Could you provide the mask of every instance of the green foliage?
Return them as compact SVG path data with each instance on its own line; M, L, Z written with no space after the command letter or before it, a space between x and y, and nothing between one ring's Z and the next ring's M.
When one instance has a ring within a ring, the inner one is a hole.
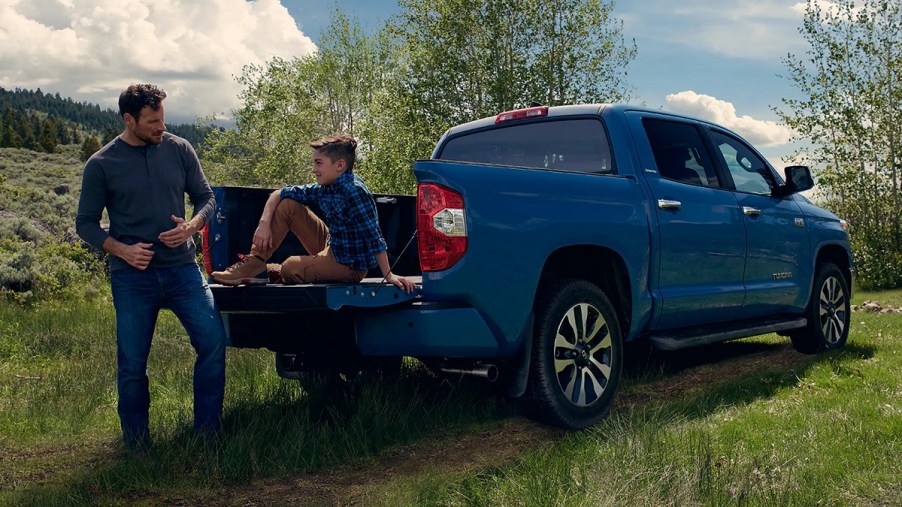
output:
M4 238L0 243L0 295L18 303L29 305L40 301L61 300L70 300L84 298L90 299L100 294L104 286L104 265L101 260L80 243L71 244L50 238L45 241L34 242L17 240L13 238Z
M481 0L401 0L401 15L389 28L398 33L409 70L403 78L404 87L416 98L416 105L431 123L454 125L514 108L527 107L533 100L546 105L593 102L622 101L629 97L625 82L626 66L635 57L636 49L623 40L622 23L613 16L614 3L598 0L569 0L554 2L535 0L509 0L489 2Z
M275 186L311 181L309 142L332 133L343 132L361 139L359 163L354 170L366 178L370 164L368 158L372 150L360 134L361 124L375 95L384 92L383 80L392 73L390 57L393 51L380 39L365 35L357 23L336 11L333 24L325 34L318 53L302 58L287 60L277 58L262 66L247 66L238 81L244 89L240 97L244 105L234 113L236 124L234 129L213 132L208 139L207 149L203 154L206 173L213 184L229 184Z
M248 66L241 78L243 107L235 112L236 129L213 134L205 157L206 171L214 183L273 186L310 181L308 141L339 130L359 139L359 173L376 192L412 193L416 184L410 167L417 158L428 158L441 134L450 126L530 104L534 99L549 105L577 102L621 101L628 97L624 68L635 57L636 48L623 40L621 23L612 16L613 1L581 0L548 3L537 0L484 1L430 0L423 2L401 1L401 13L372 36L363 32L357 22L337 10L316 54L290 61L276 59L263 66Z
M804 58L791 55L785 60L789 78L805 97L799 100L783 99L788 111L778 112L785 123L797 132L797 140L809 139L812 145L799 151L819 170L819 186L828 207L851 223L851 239L858 271L858 283L865 288L883 288L902 287L902 259L898 245L902 243L902 145L902 30L902 5L892 0L839 1L824 4L811 0L807 6L801 33L811 47Z
M326 107L318 100L318 91L315 87L315 73L320 71L313 56L289 61L277 58L262 66L247 66L238 82L245 88L240 96L245 106L234 112L235 128L213 132L208 139L207 148L203 155L205 172L212 184L254 185L276 186L296 182L308 181L309 153L308 142L329 132L324 123L327 113Z
M0 179L0 275L0 297L28 305L43 301L81 299L94 297L105 285L105 266L100 257L90 251L75 237L73 229L80 179L81 162L77 158L77 146L69 145L58 154L47 154L36 157L34 153L23 149L0 149L0 165L3 169L3 175Z

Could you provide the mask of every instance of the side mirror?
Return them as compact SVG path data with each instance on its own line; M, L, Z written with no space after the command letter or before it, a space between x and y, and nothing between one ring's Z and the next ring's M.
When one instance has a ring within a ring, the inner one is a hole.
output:
M789 195L811 189L815 185L810 170L807 166L787 166L784 171L786 176L786 181L781 190L781 195Z

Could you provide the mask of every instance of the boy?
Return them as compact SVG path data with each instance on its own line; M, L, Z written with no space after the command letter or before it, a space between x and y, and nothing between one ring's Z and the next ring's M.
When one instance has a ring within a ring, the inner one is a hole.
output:
M349 136L335 135L309 144L314 149L312 170L316 177L317 184L285 187L272 193L266 203L254 236L250 254L224 271L212 272L213 278L224 285L263 284L268 282L266 261L279 246L289 231L296 235L309 255L288 257L281 267L282 281L287 284L327 282L345 282L356 283L363 279L369 269L378 265L386 281L410 293L414 286L413 282L391 273L386 250L386 245L379 228L375 204L369 190L361 179L352 172L356 156L356 141ZM306 205L316 203L322 211L328 225L318 218Z

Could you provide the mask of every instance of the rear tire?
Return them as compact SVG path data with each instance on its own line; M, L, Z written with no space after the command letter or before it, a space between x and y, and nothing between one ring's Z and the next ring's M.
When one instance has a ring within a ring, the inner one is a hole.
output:
M602 419L610 409L621 377L623 350L620 328L613 306L603 291L592 283L582 280L565 280L551 289L539 301L536 307L536 323L527 394L527 414L544 422L564 428L577 429L588 427Z
M798 351L804 353L815 353L844 347L848 337L851 316L850 309L850 293L847 281L841 270L833 263L822 263L818 267L811 297L806 311L808 323L805 327L790 333L793 347Z

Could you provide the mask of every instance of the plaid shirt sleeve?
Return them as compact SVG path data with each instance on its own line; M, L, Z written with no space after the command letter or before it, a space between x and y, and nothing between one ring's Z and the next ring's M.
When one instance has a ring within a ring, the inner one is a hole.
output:
M311 185L300 185L286 186L281 189L280 196L281 199L290 198L308 206L312 202L316 201L317 197L320 192L322 187L318 184L313 184Z

